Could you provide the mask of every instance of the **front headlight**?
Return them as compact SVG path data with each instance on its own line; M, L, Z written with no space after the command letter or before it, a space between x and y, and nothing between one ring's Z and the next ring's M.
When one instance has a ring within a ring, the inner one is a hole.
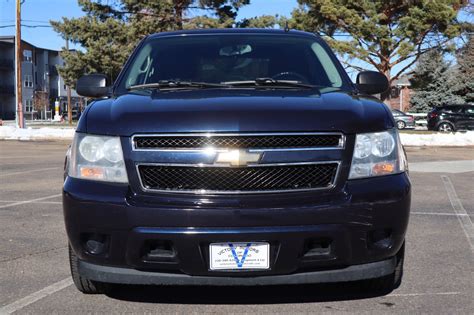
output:
M72 146L68 171L68 175L72 177L83 179L112 182L121 183L128 183L128 179L126 171L120 139L119 137L89 135L76 133Z
M404 172L407 168L406 158L400 142L397 130L393 129L388 131L373 133L357 134L355 144L349 177L349 179L365 178L368 177L395 174Z

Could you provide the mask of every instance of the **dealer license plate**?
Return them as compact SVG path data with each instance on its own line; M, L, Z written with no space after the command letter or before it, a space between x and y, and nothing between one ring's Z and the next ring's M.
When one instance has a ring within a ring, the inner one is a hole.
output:
M210 270L232 270L236 269L240 270L257 269L269 269L269 258L270 248L269 243L263 242L248 242L244 243L210 243Z

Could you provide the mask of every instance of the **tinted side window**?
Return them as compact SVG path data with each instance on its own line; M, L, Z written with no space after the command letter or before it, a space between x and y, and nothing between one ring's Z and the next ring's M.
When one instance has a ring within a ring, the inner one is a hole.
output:
M465 113L470 115L474 115L474 106L467 106L465 109Z
M448 106L444 107L442 111L446 113L458 113L462 112L462 108L458 106Z

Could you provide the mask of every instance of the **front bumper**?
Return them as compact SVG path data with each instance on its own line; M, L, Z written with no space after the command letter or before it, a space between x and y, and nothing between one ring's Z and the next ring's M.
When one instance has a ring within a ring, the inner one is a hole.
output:
M406 121L406 127L404 128L411 129L412 129L416 127L416 124L414 120L412 121Z
M84 276L97 281L124 283L183 284L268 284L325 282L358 280L382 276L393 272L393 258L402 246L408 222L410 203L410 183L406 173L376 178L348 181L340 191L251 196L201 196L199 200L189 199L185 196L160 196L157 200L149 196L144 197L131 191L128 186L114 185L67 178L64 185L63 202L66 228L70 244L80 260L79 272ZM270 269L250 271L213 271L209 269L209 243L263 241L270 243ZM146 257L147 245L151 242L167 243L173 255L151 260ZM86 250L85 243L89 235L105 235L107 241L104 253L94 255ZM330 245L323 255L308 255L308 244L323 242Z
M416 125L415 120L404 119L400 119L396 121L403 121L405 124L405 129L412 129L416 127Z
M427 125L427 129L430 130L436 130L439 123L439 121L435 119L428 119Z
M396 258L394 257L383 261L359 265L350 266L344 268L300 273L287 275L244 277L228 276L224 277L208 276L192 276L184 274L179 274L143 271L132 269L97 265L81 261L79 262L78 267L79 273L83 276L91 280L107 283L153 285L205 285L228 286L278 285L301 284L324 283L354 281L382 277L393 273L396 265Z

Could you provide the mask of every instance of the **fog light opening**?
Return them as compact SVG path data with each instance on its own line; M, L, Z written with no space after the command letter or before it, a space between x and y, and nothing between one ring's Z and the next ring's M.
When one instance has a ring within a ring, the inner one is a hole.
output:
M391 229L382 229L380 230L374 230L369 232L368 235L367 239L369 248L386 249L388 249L392 247L392 233Z
M84 240L84 247L87 253L91 254L92 255L100 255L105 253L107 245L107 236L102 234L98 234L94 233L95 234L89 234L85 235Z

